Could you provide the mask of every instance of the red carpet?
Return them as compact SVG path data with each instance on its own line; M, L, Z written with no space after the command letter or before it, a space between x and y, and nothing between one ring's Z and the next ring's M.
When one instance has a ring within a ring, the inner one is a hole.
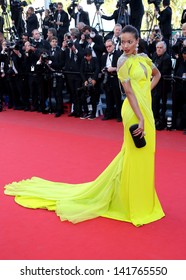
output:
M33 210L24 208L14 203L13 197L5 196L3 186L8 183L36 176L55 181L74 182L78 183L93 180L108 164L120 150L123 138L122 124L114 120L103 122L99 118L93 121L70 118L65 115L57 119L52 115L8 110L0 113L0 144L1 148L0 185L1 190L0 195L0 260L6 260L15 259L19 260L24 259L55 259L77 260L86 259L111 259L115 260L124 259L132 260L147 259L169 260L186 259L186 205L185 201L186 193L186 136L180 131L163 131L157 132L156 179L156 188L166 215L162 220L137 228L130 224L103 218L99 218L74 225L68 222L61 222L55 213L44 210Z

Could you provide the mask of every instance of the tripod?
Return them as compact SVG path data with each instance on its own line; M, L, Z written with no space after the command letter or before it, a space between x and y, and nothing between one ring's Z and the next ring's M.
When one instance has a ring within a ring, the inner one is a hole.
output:
M117 23L121 24L123 28L126 24L127 25L130 23L129 16L127 9L127 8L126 4L122 3L120 6L118 13L118 16Z
M148 40L150 35L150 31L151 32L154 25L154 21L156 18L155 11L154 13L150 19L149 21L148 17L149 15L147 12L146 15L147 29L148 33L147 38L147 42ZM157 24L157 19L156 22Z
M97 15L97 25L96 23L95 27L99 33L102 32L104 37L104 32L102 20L101 15L98 13L99 11L100 6L98 5L96 5L96 11L93 19L92 26L94 26L94 23Z

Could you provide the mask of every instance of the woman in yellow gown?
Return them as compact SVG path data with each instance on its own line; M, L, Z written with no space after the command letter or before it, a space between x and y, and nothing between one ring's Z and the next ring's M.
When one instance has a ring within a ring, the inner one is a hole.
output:
M145 54L136 54L136 48L139 40L137 30L131 26L126 26L123 30L121 36L121 44L124 52L118 61L118 76L124 88L127 97L124 102L122 108L122 115L124 127L124 143L121 150L115 158L97 179L91 182L80 184L72 184L53 182L36 177L16 183L5 186L5 194L15 196L15 201L22 206L36 209L39 208L55 211L62 221L67 220L73 223L77 223L86 220L100 216L132 223L133 225L138 226L152 222L162 218L164 214L156 193L154 183L155 129L153 115L151 108L151 89L158 83L160 76L159 72ZM142 148L136 148L129 131L129 127L138 122L138 127L134 132L135 137L140 134L145 135L146 145Z

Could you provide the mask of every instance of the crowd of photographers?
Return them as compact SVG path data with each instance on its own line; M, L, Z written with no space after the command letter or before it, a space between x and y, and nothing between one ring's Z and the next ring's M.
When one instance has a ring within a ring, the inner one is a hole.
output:
M46 9L42 25L42 32L39 31L38 19L33 8L29 7L27 11L26 30L19 35L19 39L9 41L4 39L1 33L0 42L0 111L3 110L3 104L8 103L8 107L16 110L37 111L44 113L54 112L56 118L64 114L63 93L67 92L69 96L69 101L72 105L69 116L92 120L96 118L96 113L101 94L104 93L106 98L106 108L103 120L115 119L121 123L122 90L117 77L117 60L122 53L120 39L122 26L119 22L115 24L113 30L102 37L95 28L90 26L89 14L78 4L73 1L65 12L61 2L52 4ZM152 31L146 39L140 38L138 51L147 53L162 74L161 80L152 95L152 106L156 124L156 128L160 130L166 128L167 93L171 91L170 80L174 75L176 84L174 88L174 117L173 128L186 129L186 96L184 91L186 70L186 23L182 23L182 32L171 46L167 44L167 35L164 28L163 33L159 25L154 25ZM161 23L163 17L161 10L155 14ZM70 28L70 18L75 19L75 28ZM167 4L171 1L163 0L163 4ZM164 11L171 6L165 5ZM174 68L172 61L176 61Z

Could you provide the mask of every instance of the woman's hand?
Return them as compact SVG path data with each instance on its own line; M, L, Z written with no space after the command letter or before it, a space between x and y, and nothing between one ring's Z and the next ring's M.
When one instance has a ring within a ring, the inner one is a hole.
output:
M137 136L141 134L141 138L140 136L141 139L144 135L145 137L144 124L144 119L143 119L139 121L138 127L135 131L134 129L133 135L136 136Z

